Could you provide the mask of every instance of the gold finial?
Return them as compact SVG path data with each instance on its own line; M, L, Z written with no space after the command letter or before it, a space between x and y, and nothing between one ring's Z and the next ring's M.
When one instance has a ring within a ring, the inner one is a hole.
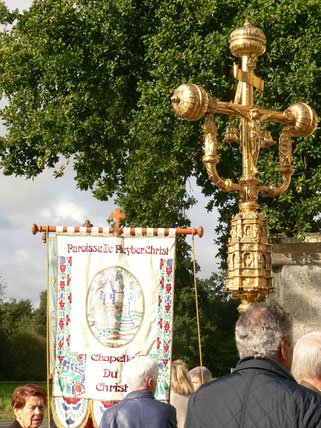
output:
M249 20L247 19L244 24L245 27L249 27L252 26Z

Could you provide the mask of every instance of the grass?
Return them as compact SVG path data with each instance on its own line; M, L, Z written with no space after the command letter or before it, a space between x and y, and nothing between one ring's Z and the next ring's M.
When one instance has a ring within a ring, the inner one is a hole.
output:
M0 419L5 420L13 420L15 417L11 405L11 401L13 392L16 387L27 384L34 383L42 387L47 390L46 382L27 382L20 381L22 382L0 382ZM45 417L47 419L47 413Z

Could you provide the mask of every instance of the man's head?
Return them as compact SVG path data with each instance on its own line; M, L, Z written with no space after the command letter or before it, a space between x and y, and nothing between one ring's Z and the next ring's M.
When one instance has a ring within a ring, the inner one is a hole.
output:
M240 316L236 324L235 335L237 348L241 359L247 357L274 359L283 365L287 370L291 370L293 352L292 337L292 319L289 313L280 305L276 303L256 303Z
M189 371L192 381L194 387L194 391L196 391L202 384L201 366L197 366ZM207 383L211 380L212 376L210 370L203 366L203 384Z
M123 373L123 377L124 381L129 387L132 391L143 390L148 390L154 394L156 389L158 372L159 368L155 360L148 356L139 356L124 365Z
M296 373L301 380L306 381L321 389L321 331L309 333L300 338L296 344L294 350L293 361Z

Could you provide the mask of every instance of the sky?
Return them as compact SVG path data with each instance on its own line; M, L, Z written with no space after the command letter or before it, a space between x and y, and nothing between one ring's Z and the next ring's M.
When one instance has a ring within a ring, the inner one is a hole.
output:
M18 299L30 299L36 309L39 304L39 293L47 288L47 275L46 246L42 241L41 234L33 235L31 231L32 224L45 225L81 226L88 218L94 226L107 226L106 220L116 207L112 201L102 202L95 199L90 192L81 191L77 189L72 168L68 167L63 178L56 179L52 176L52 172L48 170L43 173L33 180L26 180L22 177L5 176L0 172L0 234L1 238L0 257L0 275L7 284L6 297ZM195 237L195 245L196 259L201 268L199 276L204 278L209 277L212 272L217 270L218 262L216 258L217 248L213 243L215 236L214 230L217 224L217 213L207 213L205 208L207 200L201 193L195 183L191 182L190 186L198 203L187 213L193 227L203 226L205 235L201 238ZM33 0L4 0L9 9L17 8L21 11L29 8ZM0 134L3 135L6 131L0 124ZM191 245L192 239L188 236L187 240ZM156 223L150 227L157 227Z

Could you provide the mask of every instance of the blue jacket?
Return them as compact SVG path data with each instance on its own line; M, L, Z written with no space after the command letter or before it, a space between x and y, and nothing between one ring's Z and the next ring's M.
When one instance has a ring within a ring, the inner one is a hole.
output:
M240 361L233 373L229 375L204 385L190 397L186 419L185 428L321 428L321 398L318 394L299 385L288 371L274 360L247 358Z
M144 390L139 391L134 391L128 394L121 402L114 405L106 410L103 416L100 424L100 428L177 428L176 415L176 411L174 407L168 404L156 400L151 392Z

